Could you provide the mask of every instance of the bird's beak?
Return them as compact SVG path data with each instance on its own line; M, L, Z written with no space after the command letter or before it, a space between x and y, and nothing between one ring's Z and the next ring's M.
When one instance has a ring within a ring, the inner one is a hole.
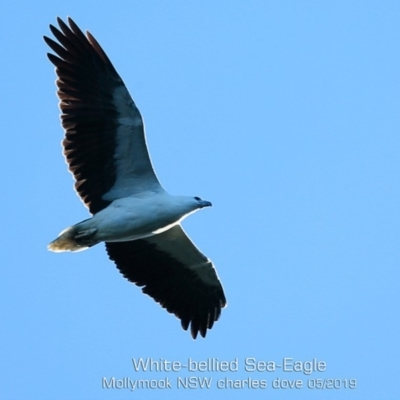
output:
M211 207L212 205L212 203L208 201L204 200L201 200L203 201L199 204L201 204L201 208L206 207Z

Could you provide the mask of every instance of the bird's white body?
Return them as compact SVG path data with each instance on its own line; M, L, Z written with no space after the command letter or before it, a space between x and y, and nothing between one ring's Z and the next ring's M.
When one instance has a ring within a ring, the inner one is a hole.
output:
M84 250L100 242L120 242L140 239L161 233L171 228L199 208L198 202L191 197L185 196L173 196L164 191L144 192L139 195L131 196L113 201L110 205L93 216L62 231L57 239L49 244L49 250L56 252L73 251L79 251ZM208 202L204 202L206 206Z

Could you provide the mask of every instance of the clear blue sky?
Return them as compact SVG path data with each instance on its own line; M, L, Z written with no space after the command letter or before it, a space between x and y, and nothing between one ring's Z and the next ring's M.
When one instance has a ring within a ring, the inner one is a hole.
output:
M396 1L110 1L9 1L3 2L0 28L2 137L1 178L1 279L0 399L182 399L219 398L240 399L397 399L399 367L400 161L400 3ZM68 15L99 40L125 82L145 118L150 154L161 182L170 193L198 195L213 202L213 207L188 218L183 224L193 240L215 263L230 303L207 338L194 341L175 318L121 277L101 245L79 254L53 254L45 246L63 229L89 215L72 189L72 180L61 154L62 129L59 122L53 66L48 62L42 36L49 33L48 24ZM238 361L238 371L135 372L131 361L140 357L176 361L201 360ZM274 372L246 372L244 362L249 358L281 364L284 357L301 361L316 360L326 362L326 370L308 375L279 369ZM156 380L171 379L172 389L102 389L102 377ZM268 388L218 389L218 381L225 378L242 382L250 379L266 380ZM190 376L212 378L211 389L178 389L176 379ZM275 378L302 381L302 389L276 389L271 386ZM309 389L317 379L337 379L341 389ZM342 388L349 379L357 379L356 389Z

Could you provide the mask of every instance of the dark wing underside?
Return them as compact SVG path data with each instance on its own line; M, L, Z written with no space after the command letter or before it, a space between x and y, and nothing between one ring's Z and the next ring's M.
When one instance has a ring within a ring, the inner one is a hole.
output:
M187 330L190 324L192 337L196 338L198 331L204 338L208 329L211 329L215 321L217 321L221 313L221 309L226 305L226 301L222 286L211 262L199 252L182 230L180 226L176 226L168 231L149 238L126 242L106 243L107 252L125 278L141 287L143 292L150 296L169 312L175 314L181 321L183 329Z
M75 189L92 214L104 208L115 198L130 194L132 186L139 180L142 186L140 190L146 189L146 185L158 184L146 148L142 118L114 67L101 47L89 32L85 35L69 17L69 27L58 17L59 30L50 24L50 28L58 43L48 37L44 37L47 44L58 55L48 54L49 59L56 67L58 94L60 104L62 124L65 130L65 139L63 140L64 154L70 170L76 180ZM120 189L114 197L105 196L119 181Z

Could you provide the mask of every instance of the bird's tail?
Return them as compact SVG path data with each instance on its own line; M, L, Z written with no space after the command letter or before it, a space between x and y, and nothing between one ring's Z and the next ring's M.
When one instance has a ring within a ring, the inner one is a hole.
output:
M48 245L48 250L55 252L62 252L69 251L74 252L81 251L85 250L95 244L97 243L89 240L88 240L96 231L95 229L91 229L84 231L78 231L76 226L71 226L62 231L58 237Z

